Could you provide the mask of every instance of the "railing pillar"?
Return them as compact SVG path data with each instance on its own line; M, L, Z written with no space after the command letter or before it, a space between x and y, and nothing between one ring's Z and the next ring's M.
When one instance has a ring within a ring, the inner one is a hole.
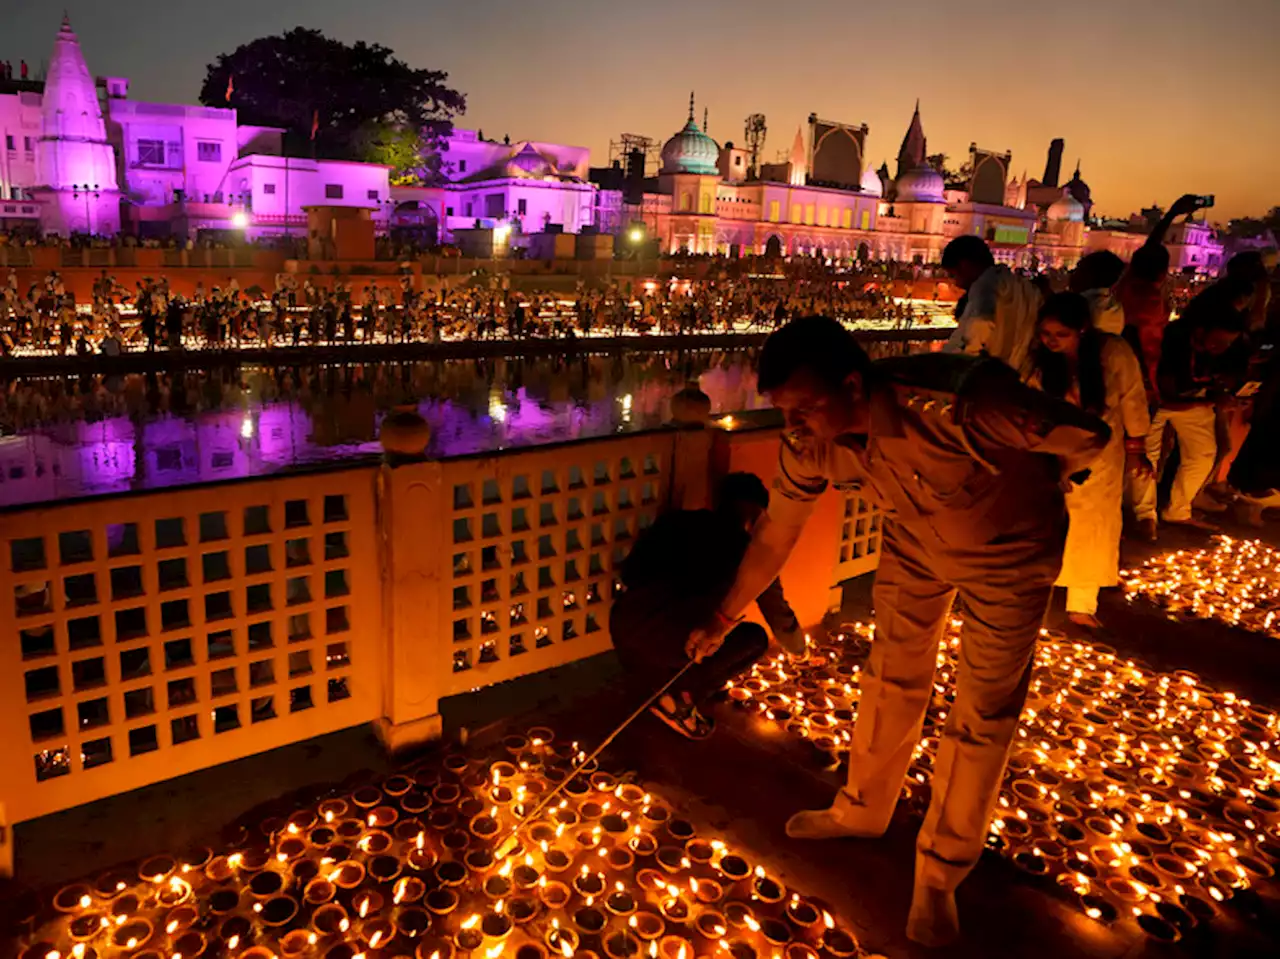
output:
M383 688L383 714L375 721L375 731L385 748L393 754L440 738L443 724L439 710L444 666L449 662L445 618L441 598L451 594L445 579L450 550L445 535L449 491L444 489L441 465L436 462L411 462L396 466L384 464L378 477L378 505L386 647Z

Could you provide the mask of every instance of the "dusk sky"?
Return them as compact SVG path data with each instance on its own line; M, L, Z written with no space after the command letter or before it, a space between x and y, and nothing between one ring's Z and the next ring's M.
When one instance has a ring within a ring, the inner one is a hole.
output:
M131 77L133 99L195 103L207 63L239 44L298 25L317 28L339 39L379 41L412 65L444 70L469 102L460 124L494 135L588 145L597 164L605 163L609 139L629 131L664 139L684 123L691 88L716 140L741 140L744 117L756 111L768 116L767 159L788 147L807 114L870 126L868 158L876 165L895 154L918 96L930 152L946 152L957 166L971 144L1013 152L1013 170L1040 176L1049 139L1065 137L1064 177L1079 158L1099 212L1116 216L1190 192L1217 194L1216 219L1264 212L1279 203L1280 61L1273 48L1280 31L1278 0L1076 0L1070 3L916 0L908 4L815 0L787 3L759 0L653 0L629 2L575 0L430 2L423 0L126 0L70 0L67 5L92 73ZM0 57L38 65L49 57L63 5L0 0Z

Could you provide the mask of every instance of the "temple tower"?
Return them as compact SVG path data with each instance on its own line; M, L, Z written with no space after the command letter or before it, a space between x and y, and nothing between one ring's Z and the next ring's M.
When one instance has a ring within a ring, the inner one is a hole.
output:
M37 155L38 185L33 192L44 205L42 220L45 232L67 235L74 232L113 234L120 230L120 203L115 152L107 137L105 123L94 80L87 68L79 44L68 18L64 16L49 66L42 102L42 126Z

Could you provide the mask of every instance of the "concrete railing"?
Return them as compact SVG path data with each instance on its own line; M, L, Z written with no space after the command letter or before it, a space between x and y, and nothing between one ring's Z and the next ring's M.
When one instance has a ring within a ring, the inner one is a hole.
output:
M771 479L778 454L776 430L663 430L457 459L364 467L99 499L6 514L0 581L0 827L340 729L371 722L390 750L426 742L440 733L440 700L598 654L610 648L608 625L618 571L633 541L666 507L703 507L719 474L745 469ZM783 575L784 587L803 624L816 623L831 606L841 580L875 568L878 519L860 500L825 496ZM0 828L0 872L5 862L7 832Z

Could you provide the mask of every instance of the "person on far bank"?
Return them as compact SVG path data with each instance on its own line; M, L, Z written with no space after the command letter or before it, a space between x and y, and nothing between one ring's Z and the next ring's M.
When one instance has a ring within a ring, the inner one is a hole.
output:
M1081 475L1107 445L1111 431L1102 420L1024 384L1006 364L978 357L932 353L871 362L851 334L834 319L811 315L770 335L758 361L758 388L786 418L769 514L757 524L733 585L718 608L714 626L689 637L697 656L713 655L742 611L779 573L824 490L856 488L887 513L874 589L876 636L861 682L861 699L851 745L848 781L829 809L797 813L787 824L788 836L812 839L880 836L888 827L931 700L937 649L958 596L963 604L963 625L958 690L937 753L930 807L917 841L916 881L906 935L926 945L943 945L960 935L954 893L983 851L1009 748L1028 689L1034 650L1062 557L1067 520L1061 482Z
M690 631L713 622L750 541L751 532L769 506L769 492L760 478L750 472L729 473L718 487L715 510L675 510L664 513L640 535L623 564L621 578L625 590L612 605L609 626L614 645L630 679L647 695L657 690L692 658L686 647ZM713 731L713 721L701 709L732 679L748 669L768 651L769 637L758 623L736 623L716 653L702 659L650 709L657 718L688 739L704 739ZM758 609L780 646L792 656L804 653L806 639L776 577L757 598Z
M1099 590L1119 583L1119 547L1122 529L1122 503L1126 474L1152 474L1145 447L1151 422L1140 363L1129 344L1119 336L1097 331L1091 303L1082 295L1070 292L1053 295L1041 309L1028 384L1103 419L1111 429L1111 442L1092 465L1088 478L1065 493L1069 519L1065 550L1056 585L1066 587L1066 609L1069 620L1090 630L1102 627L1097 614Z
M1147 457L1157 470L1156 476L1133 478L1134 511L1142 537L1153 543L1156 538L1157 488L1165 426L1173 427L1179 451L1179 463L1167 505L1160 518L1163 522L1206 530L1217 528L1193 516L1193 505L1218 459L1217 405L1232 402L1248 360L1236 347L1244 332L1246 320L1243 312L1253 293L1252 285L1239 278L1228 277L1198 296L1179 319L1167 325L1162 340L1156 383L1160 403L1152 419L1147 445Z
M941 263L956 285L965 291L965 306L957 318L957 327L943 347L943 352L979 354L999 359L1020 373L1024 373L1042 297L1035 284L1001 264L996 264L989 247L980 237L965 235L953 239L944 249Z

